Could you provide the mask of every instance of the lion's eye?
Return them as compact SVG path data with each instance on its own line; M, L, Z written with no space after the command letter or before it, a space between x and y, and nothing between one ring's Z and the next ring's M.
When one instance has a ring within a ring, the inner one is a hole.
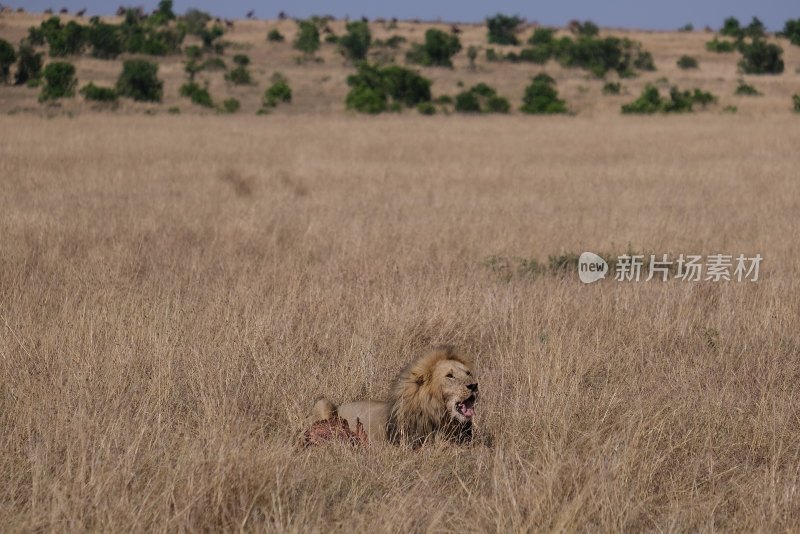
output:
M452 379L454 378L454 375L452 373L448 373L446 376L447 378Z

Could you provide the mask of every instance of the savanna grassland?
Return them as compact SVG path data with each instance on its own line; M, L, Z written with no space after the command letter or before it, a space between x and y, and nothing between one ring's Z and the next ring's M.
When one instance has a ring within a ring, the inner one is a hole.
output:
M800 125L787 100L797 90L796 51L786 47L787 73L752 80L766 95L742 102L735 116L711 110L680 116L619 116L620 97L601 97L600 83L577 71L553 69L576 116L422 116L413 111L372 117L343 112L344 79L352 69L338 60L294 66L288 44L280 68L295 83L293 103L256 117L258 90L235 116L199 112L177 96L181 64L174 58L176 73L161 106L124 103L116 111L94 110L77 98L56 108L38 105L33 89L2 87L0 118L0 523L5 531L589 531L793 531L800 522L800 270L798 266ZM470 447L428 446L418 451L379 445L356 450L338 444L302 451L296 443L314 399L381 398L393 374L432 343L452 342L475 356L483 396L476 409L479 443ZM587 250L610 253L763 255L758 282L579 282L576 272L530 267ZM686 73L671 73L676 58L709 36L640 33L660 70L626 82L638 88L648 76L695 76L705 89L718 85L730 94L738 80L733 56L711 70ZM516 102L534 67L504 64L482 74ZM435 88L481 80L457 62L455 70L429 69ZM77 59L79 80L114 69L103 62ZM259 23L259 44L271 22L241 22L230 38ZM187 108L177 117L160 111L171 104ZM253 69L274 70L253 53Z

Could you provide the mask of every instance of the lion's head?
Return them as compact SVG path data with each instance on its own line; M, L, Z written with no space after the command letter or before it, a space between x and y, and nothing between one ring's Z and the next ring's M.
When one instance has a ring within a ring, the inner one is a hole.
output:
M471 360L458 353L450 345L437 348L404 368L391 385L389 404L388 436L391 441L406 439L416 445L437 432L457 441L468 441L472 435L472 420L475 414L475 404L479 398L478 385Z

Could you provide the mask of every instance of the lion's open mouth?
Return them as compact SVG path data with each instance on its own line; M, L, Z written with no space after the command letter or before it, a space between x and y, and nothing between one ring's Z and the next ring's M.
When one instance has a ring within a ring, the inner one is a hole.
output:
M466 399L456 404L456 408L459 413L465 417L470 418L474 416L475 412L474 405L477 400L477 396L473 394Z

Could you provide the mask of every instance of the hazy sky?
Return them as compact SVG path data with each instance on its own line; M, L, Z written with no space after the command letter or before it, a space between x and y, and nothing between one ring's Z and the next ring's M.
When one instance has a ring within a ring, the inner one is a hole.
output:
M247 11L254 9L258 18L275 18L281 10L294 17L305 17L313 14L356 17L360 16L411 19L458 21L480 21L493 13L517 14L529 20L552 25L564 25L571 19L590 19L602 26L650 29L673 29L691 22L697 29L708 25L717 30L726 16L735 16L745 23L756 15L772 30L782 29L784 21L789 18L800 18L800 0L767 0L759 2L740 0L563 0L556 2L527 2L520 0L501 0L493 2L465 2L437 0L408 0L393 2L380 2L365 0L295 0L275 1L253 0L228 0L224 2L208 0L176 0L173 7L178 14L190 7L195 7L221 17L243 18ZM56 10L66 6L71 12L86 7L88 14L112 14L120 4L144 6L148 11L157 6L158 0L131 0L126 2L93 0L0 0L3 4L24 8L30 11L42 11L49 7Z

